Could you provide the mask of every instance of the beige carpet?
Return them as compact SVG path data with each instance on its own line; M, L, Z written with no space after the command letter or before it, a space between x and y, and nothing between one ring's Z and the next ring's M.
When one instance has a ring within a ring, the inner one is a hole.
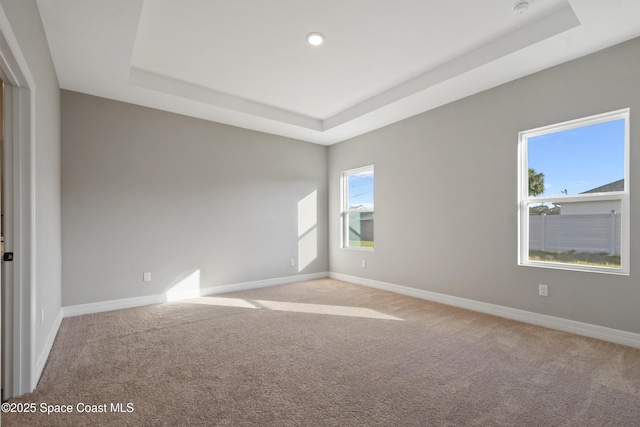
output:
M10 401L14 403L36 402L36 414L3 414L2 426L72 425L117 426L463 426L640 426L640 350L577 336L328 279L190 300L64 319L36 392ZM73 414L41 414L46 405L72 405ZM78 404L104 408L108 413L78 414ZM119 403L133 412L113 413L110 405Z

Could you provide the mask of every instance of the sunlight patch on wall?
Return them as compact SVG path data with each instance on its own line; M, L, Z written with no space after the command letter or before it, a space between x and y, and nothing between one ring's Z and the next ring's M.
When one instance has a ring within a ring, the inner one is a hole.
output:
M201 296L200 279L200 269L197 269L189 274L172 287L165 292L166 301L175 301L187 298L192 298Z
M300 272L317 258L317 190L315 190L298 202L298 272Z
M298 202L298 237L300 237L312 228L316 226L317 222L317 191L314 191Z
M315 228L310 231L303 237L299 239L298 244L298 272L300 272L314 260L316 259L317 255L317 231Z

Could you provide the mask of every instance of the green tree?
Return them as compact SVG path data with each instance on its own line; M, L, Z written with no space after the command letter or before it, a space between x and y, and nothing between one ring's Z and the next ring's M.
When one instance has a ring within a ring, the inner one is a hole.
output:
M561 206L553 202L553 208L547 204L542 204L535 206L529 206L529 215L560 215Z
M535 169L530 168L528 170L528 190L529 196L536 196L543 193L545 191L544 184L544 173L536 173Z

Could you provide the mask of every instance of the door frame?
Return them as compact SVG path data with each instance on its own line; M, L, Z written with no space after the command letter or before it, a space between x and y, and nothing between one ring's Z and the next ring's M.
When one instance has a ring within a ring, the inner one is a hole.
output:
M6 357L2 362L3 371L2 386L5 399L33 391L37 379L35 373L36 362L35 353L36 323L35 294L35 167L35 84L19 45L3 8L0 3L0 77L4 83L4 120L5 130L3 172L5 181L3 196L3 203L5 207L5 250L14 253L14 261L2 263L5 274L5 294L1 304L2 344Z

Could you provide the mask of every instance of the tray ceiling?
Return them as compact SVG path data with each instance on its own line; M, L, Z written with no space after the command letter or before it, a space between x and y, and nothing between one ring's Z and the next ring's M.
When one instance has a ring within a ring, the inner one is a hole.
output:
M425 1L421 0L321 0L226 1L199 0L37 0L61 88L322 144L335 143L495 86L621 42L640 35L640 0L530 0L526 14L513 12L516 1L494 0ZM317 30L327 36L323 46L311 47L304 36Z

